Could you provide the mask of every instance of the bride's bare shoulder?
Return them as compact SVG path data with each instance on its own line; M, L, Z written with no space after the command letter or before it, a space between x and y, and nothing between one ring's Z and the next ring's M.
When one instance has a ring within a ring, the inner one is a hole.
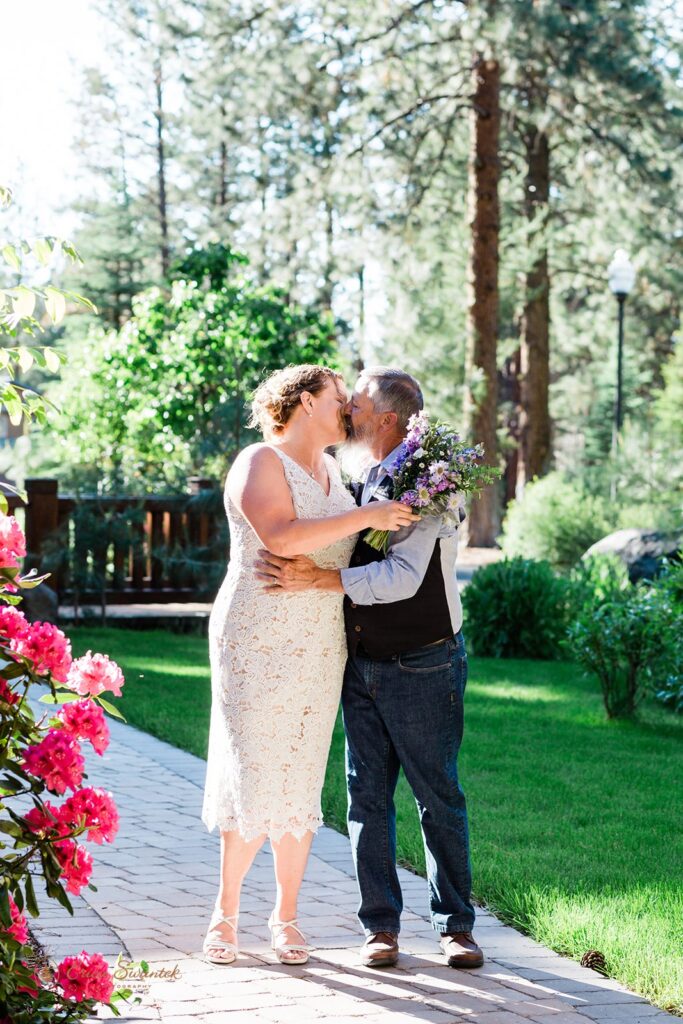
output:
M282 466L281 461L273 447L263 441L248 446L240 451L233 462L228 475L228 481L244 480L255 475L264 475L282 474Z

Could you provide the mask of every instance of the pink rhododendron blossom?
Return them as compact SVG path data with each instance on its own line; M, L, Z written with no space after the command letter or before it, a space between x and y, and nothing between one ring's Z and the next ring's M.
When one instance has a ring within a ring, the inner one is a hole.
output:
M62 729L50 729L40 743L28 747L24 756L23 765L28 772L44 780L47 788L62 795L68 788L76 790L81 783L84 766L84 761L78 741L65 733Z
M102 755L109 743L109 731L102 708L93 703L89 698L65 704L59 712L58 717L65 732L79 739L88 740L98 754Z
M21 696L10 688L9 684L4 678L0 677L0 699L11 706L15 704L21 700Z
M26 546L25 537L15 517L0 514L0 567L7 568L18 568L18 558L26 555Z
M61 819L73 826L85 825L87 829L87 839L99 844L104 841L113 842L119 827L119 815L111 793L99 788L86 787L77 791L65 801L60 810Z
M7 931L15 940L23 944L28 942L29 937L27 924L25 916L19 910L11 894L8 895L9 900L10 912L12 920L12 924Z
M41 986L41 982L37 974L29 966L25 961L20 961L23 967L27 969L30 973L31 985L17 985L17 992L25 992L34 998L38 996ZM14 1024L11 1018L10 1019L10 1024Z
M100 953L88 953L84 950L77 956L68 956L58 966L55 973L55 980L62 990L65 997L80 1001L90 999L105 1003L109 1002L115 987L107 963Z
M82 888L88 884L92 873L93 863L92 857L85 848L72 839L62 839L54 843L53 848L61 867L61 877L65 884L67 891L75 895L79 895Z
M62 631L50 623L37 622L29 624L26 632L11 639L11 649L16 653L33 661L35 672L40 675L51 673L54 680L63 683L65 682L72 663L71 644Z
M104 691L110 691L116 696L121 696L121 688L124 683L124 676L119 666L105 655L88 651L86 655L73 662L66 681L67 686L81 695L97 695Z
M62 819L62 810L46 800L44 809L34 806L24 815L24 819L30 829L37 835L41 837L56 835L65 836L71 831L71 826Z
M11 641L17 639L26 635L30 627L25 615L14 607L7 605L0 605L0 636Z

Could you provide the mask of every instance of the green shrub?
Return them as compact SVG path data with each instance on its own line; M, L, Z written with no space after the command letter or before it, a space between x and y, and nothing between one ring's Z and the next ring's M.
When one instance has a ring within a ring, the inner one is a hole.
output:
M579 661L588 672L595 673L600 683L607 715L611 718L631 716L650 688L657 691L666 680L677 674L680 667L679 640L683 618L665 589L640 583L627 592L600 605L587 605L570 628L565 646L571 657Z
M571 583L555 575L548 562L514 558L494 563L478 570L463 592L463 604L467 622L467 639L472 652L480 656L544 659L553 659L559 656L573 605Z
M563 569L573 566L590 546L614 529L608 502L603 498L591 494L562 474L556 472L528 484L521 499L513 501L508 508L503 527L502 548L507 557L519 556L524 558L549 561L554 567Z
M624 563L618 556L611 554L596 554L581 559L571 572L569 576L573 589L573 601L577 616L585 609L599 606L608 601L623 599L627 597L631 587L627 569Z
M683 676L680 674L672 674L666 678L660 688L655 691L655 698L666 707L678 714L683 714Z

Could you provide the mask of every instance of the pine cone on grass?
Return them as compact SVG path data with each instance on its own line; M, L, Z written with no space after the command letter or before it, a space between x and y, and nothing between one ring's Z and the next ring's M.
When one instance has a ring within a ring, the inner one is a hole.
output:
M606 974L606 962L604 954L597 950L587 950L583 955L580 962L582 967L589 968L602 974Z

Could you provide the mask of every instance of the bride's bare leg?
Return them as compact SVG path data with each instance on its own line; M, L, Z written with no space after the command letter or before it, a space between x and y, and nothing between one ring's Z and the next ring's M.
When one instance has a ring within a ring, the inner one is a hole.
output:
M265 834L246 842L237 831L221 831L221 859L219 887L214 914L214 919L219 914L230 917L238 914L241 888L242 883L257 853L265 839ZM231 924L221 923L210 930L218 936L230 942L236 943L237 939L236 929ZM222 951L217 947L212 947L208 944L207 951L216 956L220 956Z
M299 841L291 834L287 834L278 842L271 841L273 852L277 891L274 918L279 921L294 920L297 916L297 905L300 887L305 872L314 832L309 831ZM301 943L301 937L294 928L283 930L282 937L283 943L296 945Z

